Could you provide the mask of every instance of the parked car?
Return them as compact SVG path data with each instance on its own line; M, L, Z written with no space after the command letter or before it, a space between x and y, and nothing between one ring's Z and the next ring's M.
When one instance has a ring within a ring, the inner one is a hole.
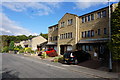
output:
M46 49L48 50L42 51L37 55L40 56L41 56L43 52L47 52L46 53L49 57L53 57L58 56L58 55L55 49L51 48Z
M78 63L77 59L74 55L73 53L75 52L71 51L67 51L69 52L65 52L63 55L63 59L64 63L71 64L77 64Z
M58 55L55 49L52 48L48 48L48 50L44 52L46 52L46 53L49 57L53 57L58 56Z
M68 64L75 63L73 64L77 64L83 61L85 61L91 59L91 55L85 51L81 50L77 51L69 51L64 53L63 58L64 62Z

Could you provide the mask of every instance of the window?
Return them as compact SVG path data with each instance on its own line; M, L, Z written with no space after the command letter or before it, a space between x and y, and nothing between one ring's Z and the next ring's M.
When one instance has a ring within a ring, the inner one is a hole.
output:
M52 37L50 37L50 41L52 41Z
M82 18L82 23L84 23L85 22L85 18L83 16Z
M85 32L82 32L82 38L86 37L85 36Z
M94 30L91 30L91 37L95 36L94 35Z
M100 29L98 29L98 35L100 35Z
M68 38L68 34L66 32L66 40Z
M61 38L63 39L63 33Z
M101 12L98 12L98 18L101 18Z
M72 31L70 34L70 38L72 38Z
M94 20L94 14L91 14L91 20Z
M64 23L66 22L61 22L61 27L64 27Z
M68 25L74 24L73 23L73 19L69 19L71 20L68 20Z
M106 17L106 11L104 11L106 10L102 11L102 17Z
M85 37L87 37L87 31L85 31Z
M91 45L89 45L89 51L93 51L93 46Z
M64 33L63 39L65 39L65 35Z
M56 26L55 28L54 26L54 31L57 30L58 30L58 26Z
M85 22L87 22L87 15L85 18Z
M104 28L104 34L107 34L107 30L108 29Z
M84 36L84 32L82 32L82 39Z
M86 51L85 50L85 45L83 45L82 48L82 50Z
M86 45L86 51L89 51L89 47L90 46Z
M62 35L60 33L60 39L62 39Z
M88 21L90 21L90 15L88 15Z
M90 37L90 31L88 31L88 37Z

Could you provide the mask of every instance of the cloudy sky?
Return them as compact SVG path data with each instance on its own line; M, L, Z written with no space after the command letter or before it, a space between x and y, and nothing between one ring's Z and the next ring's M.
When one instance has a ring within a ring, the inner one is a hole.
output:
M48 27L53 25L57 24L57 22L63 17L65 13L69 13L76 14L79 16L90 12L104 7L108 6L108 3L106 2L94 2L90 0L86 0L86 2L82 2L78 0L75 0L78 2L72 2L74 1L68 2L70 1L64 2L65 1L60 2L59 0L56 0L56 2L48 2L50 1L42 2L43 1L39 2L38 1L32 2L34 1L29 2L25 1L26 2L20 2L19 0L15 2L7 0L1 3L0 4L1 8L0 9L0 25L3 27L0 27L0 33L1 31L3 35L36 35L40 34L41 32L44 33L48 33ZM119 1L117 0L113 1L115 2ZM1 32L0 34L1 36Z

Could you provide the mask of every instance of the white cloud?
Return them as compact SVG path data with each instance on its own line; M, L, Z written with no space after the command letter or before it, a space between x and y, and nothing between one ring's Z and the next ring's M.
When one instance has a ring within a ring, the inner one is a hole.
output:
M102 2L78 2L74 4L77 5L73 8L84 9L86 9L92 7L92 6L96 6L101 4L105 4L107 2L100 3Z
M40 2L42 3L38 2L4 2L3 1L2 6L14 11L18 12L22 12L29 11L31 10L31 14L34 15L39 15L39 16L43 15L47 15L54 12L53 11L51 8L51 7L55 8L59 7L59 5L56 1L55 3L53 2L47 2L49 3L45 2L47 3Z
M1 13L0 14L0 19L3 21L0 21L0 25L3 27L0 28L0 32L2 32L2 35L35 35L38 33L32 33L28 30L18 25L17 25L15 21L9 19L5 14Z
M87 9L88 8L97 6L101 4L108 4L108 0L76 0L76 2L74 2L76 6L75 5L74 9L78 8L79 9ZM110 2L119 2L119 0L110 0Z

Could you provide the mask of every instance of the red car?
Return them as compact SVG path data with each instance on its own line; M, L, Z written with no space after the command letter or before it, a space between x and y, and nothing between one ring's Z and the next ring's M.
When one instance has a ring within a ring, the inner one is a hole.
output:
M52 48L48 48L48 50L44 52L46 52L46 53L49 57L53 57L58 56L58 55L55 49Z

